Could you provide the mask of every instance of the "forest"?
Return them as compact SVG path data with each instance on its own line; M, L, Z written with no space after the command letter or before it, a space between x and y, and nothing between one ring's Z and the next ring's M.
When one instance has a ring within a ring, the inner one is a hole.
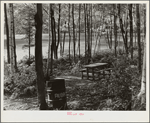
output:
M135 111L146 110L146 26L147 19L146 16L146 4L127 4L81 3L46 3L4 3L4 69L4 102L3 109L6 110L80 110L119 111ZM58 90L48 90L49 82L50 82L51 89L55 86ZM98 66L102 64L108 64L104 67ZM61 98L56 101L55 98Z

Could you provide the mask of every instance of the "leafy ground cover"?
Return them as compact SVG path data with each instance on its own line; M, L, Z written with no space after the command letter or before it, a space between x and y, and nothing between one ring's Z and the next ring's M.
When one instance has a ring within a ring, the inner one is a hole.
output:
M109 64L109 67L113 67L114 69L111 76L102 79L98 81L87 80L85 79L81 80L81 74L79 71L83 66L85 64L86 58L81 56L79 61L78 55L76 59L78 62L73 64L72 60L72 56L70 61L67 56L54 61L53 69L54 67L54 74L56 78L64 78L66 85L66 94L67 100L68 110L108 110L112 111L117 110L146 110L146 104L140 105L140 103L136 97L140 90L140 84L141 76L138 72L137 65L137 56L135 55L133 60L125 56L120 52L121 55L118 55L118 57L115 57L113 52L102 52L96 54L90 62L105 62ZM4 101L4 110L38 110L36 90L36 78L34 62L29 66L27 64L27 58L26 58L19 62L18 63L18 72L14 74L13 81L11 78L9 69L11 69L9 65L5 63L4 80L4 92L5 96ZM46 62L43 66L44 74L46 71Z
M65 80L66 86L66 90L67 102L68 110L101 110L105 111L107 110L111 111L118 110L127 110L128 102L124 101L120 98L113 96L108 96L108 93L106 88L106 84L104 80L100 81L82 80L81 77L73 76L61 76L58 78L64 78ZM4 109L7 110L38 110L38 101L36 95L35 97L31 97L12 99L6 95L4 98ZM138 87L135 87L134 92L133 90L132 101L131 106L132 110L143 110L145 109L145 105L143 105L141 106L139 102L136 98L136 94L137 95L139 91Z

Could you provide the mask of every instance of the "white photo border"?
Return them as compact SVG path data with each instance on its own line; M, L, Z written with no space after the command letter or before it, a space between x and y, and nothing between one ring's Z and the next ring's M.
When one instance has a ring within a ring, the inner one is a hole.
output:
M1 121L4 122L84 122L132 122L149 122L149 1L1 1ZM4 62L3 64L4 58L4 39L4 29L4 3L79 3L108 3L127 3L138 3L144 3L147 5L147 9L146 16L147 21L146 36L146 62L147 69L146 74L147 79L146 92L147 90L146 97L147 97L146 104L146 111L72 111L70 112L77 113L84 113L84 116L76 115L77 116L70 115L72 116L68 115L67 114L68 111L4 111L3 108L3 88L4 68Z

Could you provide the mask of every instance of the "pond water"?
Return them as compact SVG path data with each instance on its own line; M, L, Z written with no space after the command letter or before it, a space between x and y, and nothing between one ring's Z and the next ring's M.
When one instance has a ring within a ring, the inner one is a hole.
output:
M17 61L21 60L24 56L28 55L28 48L24 49L25 48L21 48L26 44L27 44L27 40L26 42L24 39L21 39L25 36L23 35L16 35L16 47ZM101 37L99 41L99 38L97 42L96 41L96 36L93 35L92 38L92 53L94 52L95 46L95 45L97 46L95 51L99 51L109 49L109 48L106 37L104 36ZM48 34L43 34L42 39L42 48L43 58L46 57L47 57L48 51ZM85 37L84 33L81 33L80 36L80 50L81 54L84 54L85 50ZM65 39L65 46L64 44L65 50L65 54L68 54L69 52L69 38L68 34L66 34ZM6 35L4 38L4 57L5 61L7 59L6 42ZM119 35L118 40L119 40L118 47L122 48L123 44L122 37L120 36ZM30 50L31 55L34 55L35 53L35 47L31 47L31 52ZM76 54L78 54L78 36L77 34L76 47L76 52L77 50ZM73 40L71 39L71 54L73 54L73 42L72 42ZM60 55L60 46L58 49L58 58ZM62 41L64 37L64 34L62 34L61 39ZM114 48L114 42L112 47ZM32 42L33 44L35 43L33 42ZM100 44L99 42L100 40ZM98 47L99 45L99 49Z

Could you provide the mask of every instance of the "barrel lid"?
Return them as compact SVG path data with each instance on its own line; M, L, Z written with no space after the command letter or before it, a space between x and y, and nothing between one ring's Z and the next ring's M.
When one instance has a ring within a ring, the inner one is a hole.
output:
M61 78L60 78L56 78L49 81L45 81L48 83L51 82L57 82L55 81L59 82L57 81L61 82L64 82L66 80Z
M53 100L48 99L48 102L57 102L65 100L65 99Z
M62 89L58 90L60 89L56 90L51 90L47 89L47 92L60 92L64 91L65 93L66 89Z

